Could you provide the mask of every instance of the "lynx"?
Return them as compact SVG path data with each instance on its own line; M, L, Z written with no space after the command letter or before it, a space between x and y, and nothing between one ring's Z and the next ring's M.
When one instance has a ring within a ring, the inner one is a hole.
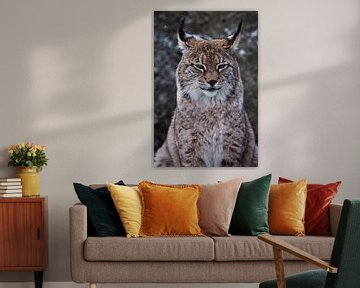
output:
M223 39L206 40L183 32L184 19L178 30L178 43L182 53L182 57L176 69L177 99L177 106L167 133L167 137L162 146L156 152L154 162L155 166L160 167L253 167L258 165L258 155L254 132L243 106L244 96L243 84L241 79L239 66L235 52L239 44L242 21L233 35Z

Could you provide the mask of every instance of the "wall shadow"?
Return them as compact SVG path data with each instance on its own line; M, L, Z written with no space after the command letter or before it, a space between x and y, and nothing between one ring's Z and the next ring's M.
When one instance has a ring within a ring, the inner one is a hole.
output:
M259 88L263 106L259 108L260 133L260 146L262 137L270 140L259 148L266 156L265 168L278 167L277 173L272 175L277 182L277 176L285 176L295 179L307 177L309 182L326 183L342 180L342 185L335 201L342 202L345 198L360 197L360 193L352 188L360 186L360 179L357 174L360 158L360 154L356 152L360 146L360 130L356 128L360 120L360 114L358 110L360 103L358 92L360 88L360 82L356 80L360 74L360 56L358 52L360 45L360 39L355 35L360 35L360 30L359 26L340 35L334 35L337 44L343 43L346 60L336 65L330 65L325 68L321 68L261 84ZM272 153L272 147L279 147L281 153ZM279 106L273 103L287 103L283 106ZM272 107L271 111L267 111L267 107ZM289 90L295 92L289 95Z
M1 176L8 177L15 175L15 169L7 167L7 156L5 148L14 143L25 141L31 141L48 145L49 166L45 168L41 174L42 195L49 195L49 262L44 281L70 281L69 261L68 208L77 201L71 186L72 181L88 180L92 175L95 182L105 160L111 163L119 152L106 143L113 132L116 138L124 135L133 127L138 129L151 118L151 91L149 86L147 98L144 105L136 107L137 102L134 98L143 87L139 84L132 94L128 84L136 73L130 64L145 58L145 63L150 63L152 58L151 54L152 20L153 10L171 9L176 4L166 0L146 1L135 0L129 1L108 0L104 1L87 0L73 1L64 0L46 1L36 0L32 1L3 1L0 5L0 33L1 37L0 60L0 86L2 91L0 108L1 120L0 132L2 141L0 165ZM0 282L14 281L19 282L33 280L31 273L15 273L7 272L0 274ZM150 40L142 43L144 51L143 55L120 55L131 50L131 45L139 45L142 38ZM127 31L145 23L146 28L132 44ZM118 45L120 40L124 40L115 64L107 63L113 59L113 44ZM97 151L114 149L113 154L102 158ZM117 70L129 70L128 76L116 78L127 74L117 75ZM106 89L118 80L117 91ZM115 66L122 61L128 65L125 67ZM103 75L112 75L110 80L101 78ZM130 101L135 107L125 110ZM195 2L188 0L184 0L183 4ZM152 68L148 64L149 76ZM115 140L120 146L122 140ZM93 168L86 170L92 164Z

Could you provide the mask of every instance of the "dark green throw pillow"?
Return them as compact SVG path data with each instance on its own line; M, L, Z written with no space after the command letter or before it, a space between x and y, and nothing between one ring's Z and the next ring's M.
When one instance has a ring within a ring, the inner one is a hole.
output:
M268 220L268 207L269 191L271 178L271 174L267 175L249 182L242 182L237 198L229 229L229 233L233 235L251 235L255 236L262 233L269 233Z
M106 187L95 189L89 187L78 183L73 183L76 193L79 199L87 208L89 228L89 235L94 234L94 236L104 237L109 236L126 236L126 233L121 221L118 213L115 207L110 193ZM116 185L125 185L123 181L119 181Z

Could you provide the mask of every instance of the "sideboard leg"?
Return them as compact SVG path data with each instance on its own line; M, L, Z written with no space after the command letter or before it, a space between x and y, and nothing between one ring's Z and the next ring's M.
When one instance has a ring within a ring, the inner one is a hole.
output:
M96 288L96 283L89 283L89 288Z
M34 273L35 283L35 287L38 288L42 288L43 280L43 271L35 271Z

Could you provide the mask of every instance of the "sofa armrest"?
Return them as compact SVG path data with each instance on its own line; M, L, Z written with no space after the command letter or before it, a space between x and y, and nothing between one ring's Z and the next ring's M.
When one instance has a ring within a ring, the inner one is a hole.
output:
M84 242L87 238L87 206L80 204L76 204L69 209L70 225L70 262L71 274L73 281L80 283L85 282L86 276L86 265L85 260L83 254L83 246Z
M340 218L342 208L342 204L331 203L329 208L329 212L330 230L330 235L334 237L336 236L336 234Z

